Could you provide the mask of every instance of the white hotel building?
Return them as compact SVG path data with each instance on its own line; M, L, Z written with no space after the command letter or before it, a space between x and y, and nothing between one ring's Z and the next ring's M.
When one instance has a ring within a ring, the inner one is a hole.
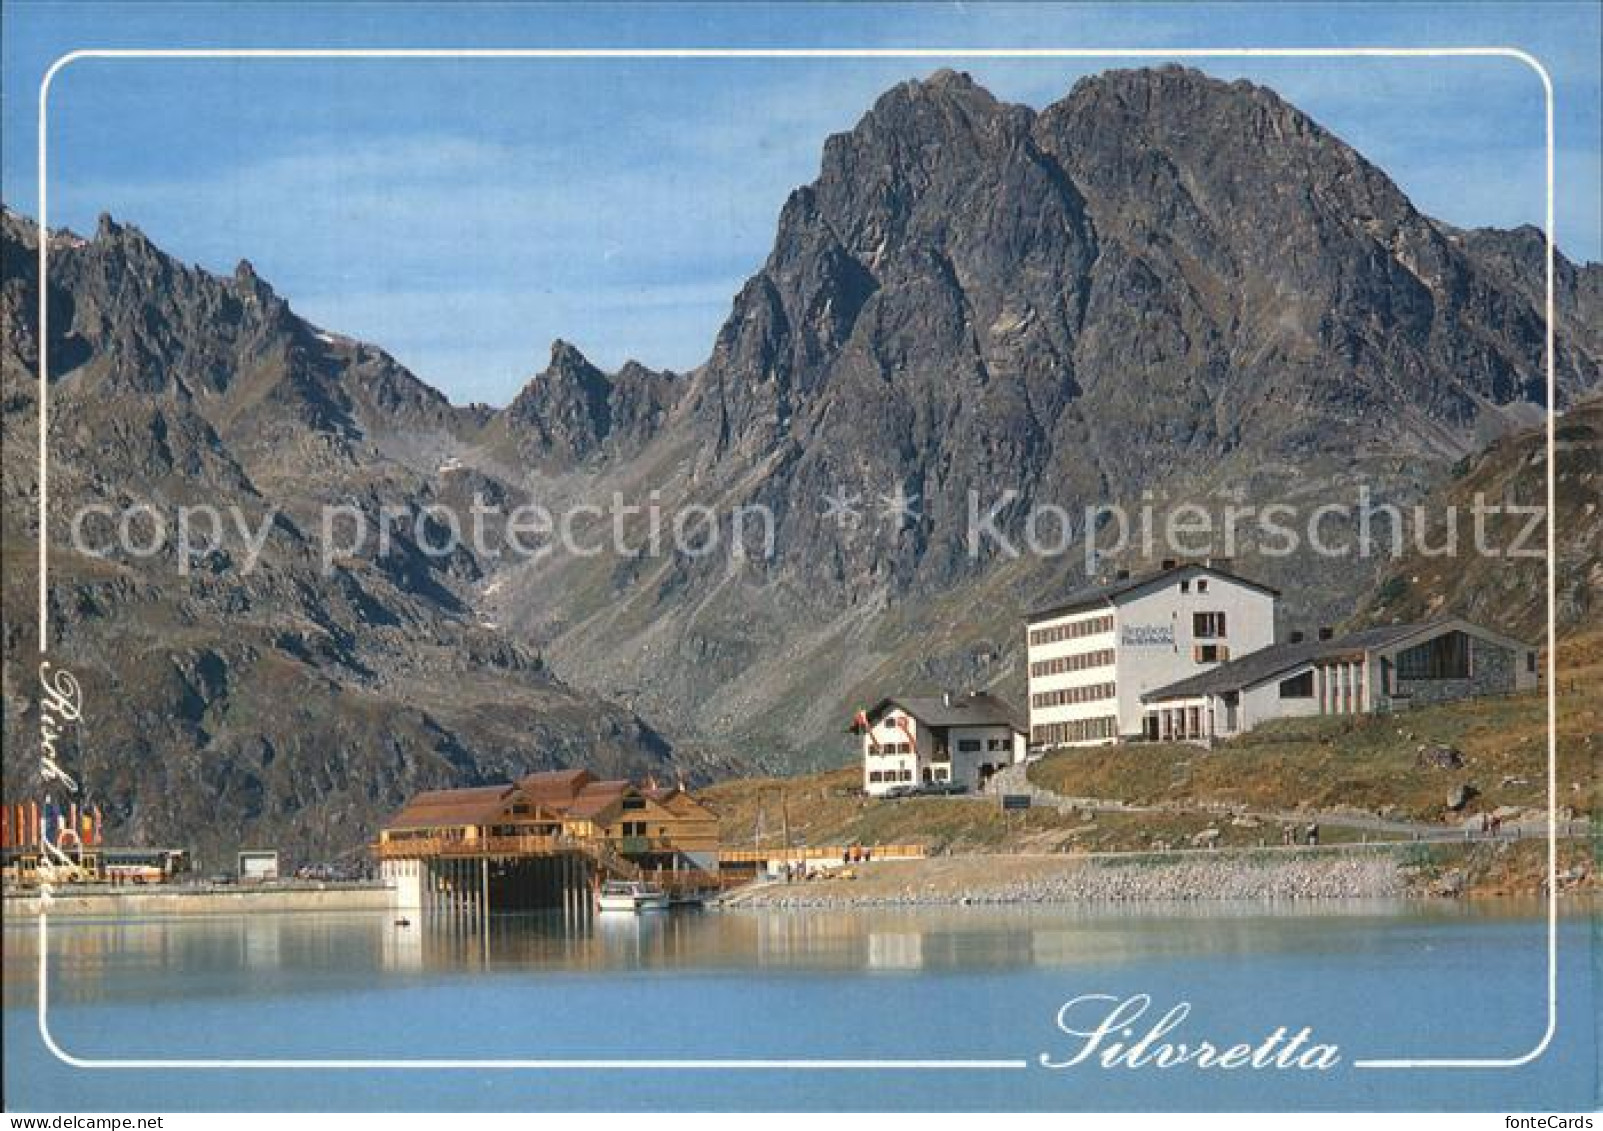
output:
M1029 703L1029 743L1034 748L1104 744L1145 734L1144 695L1274 644L1276 591L1206 563L1166 564L1159 572L1141 577L1120 576L1111 583L1084 588L1026 617Z

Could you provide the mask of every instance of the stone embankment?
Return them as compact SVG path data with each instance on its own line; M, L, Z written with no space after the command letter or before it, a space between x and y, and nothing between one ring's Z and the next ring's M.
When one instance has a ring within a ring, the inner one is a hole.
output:
M360 911L387 910L395 904L393 888L376 884L330 884L311 886L219 886L83 887L63 886L55 890L49 904L50 915L81 917L124 917L154 915L214 915L290 911ZM3 910L7 917L35 916L40 912L40 897L33 892L6 892Z
M1001 904L1219 900L1271 901L1397 897L1407 894L1408 885L1393 854L1350 851L1280 853L1272 852L1214 852L1125 858L1001 856L952 858L877 863L854 870L853 877L761 885L734 893L724 901L729 907L830 908L943 904Z

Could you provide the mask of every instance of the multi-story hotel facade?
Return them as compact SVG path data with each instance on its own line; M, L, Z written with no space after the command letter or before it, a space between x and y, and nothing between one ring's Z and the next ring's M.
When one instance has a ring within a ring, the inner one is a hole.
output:
M1207 563L1166 564L1156 573L1136 578L1122 574L1110 583L1083 588L1026 617L1029 704L1029 741L1032 748L1103 744L1143 736L1144 721L1143 695L1274 644L1277 591Z

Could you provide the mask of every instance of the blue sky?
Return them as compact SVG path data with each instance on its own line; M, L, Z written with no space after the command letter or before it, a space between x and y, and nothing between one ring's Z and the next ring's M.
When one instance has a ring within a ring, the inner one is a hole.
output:
M823 138L851 126L886 87L941 65L922 61L85 61L67 69L51 94L51 225L90 231L102 210L136 224L178 257L224 273L245 257L310 320L380 344L454 399L504 403L544 364L551 339L565 337L607 368L630 359L685 370L704 359L735 290L766 256L785 194L816 176ZM3 10L3 194L8 205L36 216L35 114L39 79L52 60L73 48L159 46L1137 46L1514 45L1543 58L1558 85L1559 246L1575 259L1603 259L1599 50L1603 48L1598 4L1020 6L984 4L621 6L306 4L6 4ZM1425 212L1459 225L1540 223L1543 207L1541 93L1535 74L1510 60L1216 61L1192 65L1269 84L1386 169ZM1042 107L1109 62L953 60L1002 97Z

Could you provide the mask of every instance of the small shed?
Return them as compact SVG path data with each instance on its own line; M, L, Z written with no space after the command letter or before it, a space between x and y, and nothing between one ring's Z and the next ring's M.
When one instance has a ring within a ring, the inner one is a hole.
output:
M277 850L267 849L246 849L238 852L238 875L241 881L265 881L279 879L279 858Z

